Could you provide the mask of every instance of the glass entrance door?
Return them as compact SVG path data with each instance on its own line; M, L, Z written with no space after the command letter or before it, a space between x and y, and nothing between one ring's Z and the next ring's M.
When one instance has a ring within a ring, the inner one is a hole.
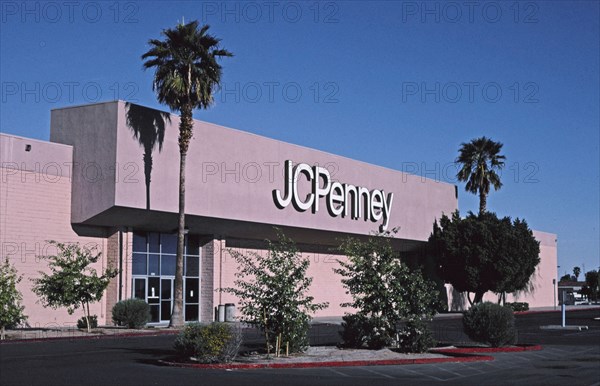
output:
M169 322L174 304L174 279L176 267L177 238L175 234L168 234L152 232L133 232L132 259L131 265L133 280L133 296L146 301L151 307L151 324L164 324ZM183 309L185 321L198 321L200 314L200 239L199 235L186 235L184 242Z
M173 293L174 277L134 277L134 296L147 302L150 307L151 318L149 323L159 323L164 324L170 321L173 305Z
M169 322L171 317L173 306L173 290L174 278L167 278L161 277L161 285L160 308L160 322Z

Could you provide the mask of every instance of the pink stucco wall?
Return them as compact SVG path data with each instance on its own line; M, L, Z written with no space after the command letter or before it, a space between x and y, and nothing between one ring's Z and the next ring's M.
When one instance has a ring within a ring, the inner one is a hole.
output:
M397 238L422 241L428 238L433 221L443 213L449 214L458 207L454 185L416 176L319 151L200 121L194 121L194 134L187 157L186 180L186 212L189 217L196 216L209 219L224 219L299 228L358 234L368 234L379 227L380 222L375 222L330 216L324 206L324 198L318 213L299 212L290 206L280 210L274 203L272 191L284 187L284 162L288 160L327 167L333 180L395 194L388 228L399 227ZM97 216L112 207L146 209L146 195L144 176L144 149L135 137L127 119L129 108L125 102L121 101L53 110L51 121L51 140L72 145L75 149L76 169L86 167L88 173L95 172L94 167L103 171L103 179L90 177L75 179L73 190L77 196L85 198L86 205L73 201L73 221L104 225L108 222L122 221L116 214L112 218ZM152 154L153 161L151 179L151 210L157 213L176 213L178 208L177 198L179 149L177 145L179 117L170 114L170 121L166 121L165 136L161 151L156 147ZM308 184L305 180L301 190L305 193Z
M353 310L343 307L339 305L352 299L341 284L341 277L332 270L339 267L338 260L346 260L346 256L334 255L327 253L313 253L305 252L301 255L310 261L310 265L307 275L313 278L313 284L308 294L315 297L315 302L329 302L329 307L315 313L315 317L341 316ZM556 235L538 231L534 231L534 236L540 243L540 262L531 280L531 290L513 294L507 294L506 302L520 301L529 303L530 308L549 307L554 305L554 292L555 288L552 281L556 277L557 267ZM222 248L222 261L217 252L215 256L215 266L214 277L215 289L235 286L237 264L230 254L230 250L245 254L257 253L263 256L269 252L263 250L240 248ZM236 296L226 293L215 292L213 304L238 303ZM447 285L450 309L455 311L468 309L466 300L457 307L456 303L452 308L452 285ZM488 292L483 299L487 301L497 302L497 295Z
M18 287L23 296L23 305L30 325L42 327L73 326L83 314L80 309L70 316L65 309L57 309L45 308L37 302L38 298L31 290L31 279L39 276L39 271L48 271L45 261L38 257L45 255L54 254L57 250L48 244L47 240L55 240L61 242L78 242L89 247L95 247L102 252L106 252L106 239L100 238L80 237L72 229L70 220L71 214L71 177L72 147L19 137L0 134L0 239L1 251L0 258L9 260L23 277ZM92 305L90 311L98 316L99 323L105 324L106 308L103 302ZM99 270L107 263L103 260L94 265ZM26 145L31 145L30 151L25 151Z
M332 271L339 266L338 259L344 261L348 259L344 256L330 254L326 252L302 252L302 258L306 258L311 262L306 276L314 278L307 295L313 296L316 303L328 302L329 306L323 310L317 311L313 316L317 317L340 316L352 310L348 308L342 308L339 304L351 301L351 297L346 293L346 289L341 284L341 276ZM216 289L222 288L235 287L236 276L238 265L231 255L231 251L249 255L255 253L264 256L268 254L266 250L242 248L226 248L216 252L215 257L214 285ZM238 304L238 299L232 294L216 291L214 297L214 305L230 303Z

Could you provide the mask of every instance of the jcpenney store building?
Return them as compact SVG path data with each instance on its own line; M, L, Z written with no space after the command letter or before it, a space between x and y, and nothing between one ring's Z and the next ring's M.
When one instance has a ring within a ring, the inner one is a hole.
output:
M102 301L94 306L100 324L110 323L110 308L119 300L134 297L146 300L152 308L152 324L168 323L173 302L178 202L178 116L119 101L52 110L50 142L1 134L0 237L3 257L7 257L26 278L19 284L30 326L71 325L79 316L69 316L65 310L44 309L31 291L30 278L47 269L40 257L56 252L46 241L75 242L98 249L103 255L96 268L112 265L121 269L120 275L112 281ZM342 316L345 311L338 304L350 300L333 269L343 257L331 251L341 237L348 235L365 236L377 230L399 228L392 243L411 262L426 258L422 250L431 232L434 220L457 209L457 188L453 185L372 165L327 153L195 120L193 138L188 152L186 175L186 246L184 276L184 304L186 320L213 321L217 305L237 302L236 298L217 289L233 286L237 265L230 255L229 250L266 252L264 240L274 236L274 225L295 240L311 262L308 274L314 278L311 292L317 302L329 302L330 306L315 316ZM531 307L552 305L554 292L552 281L556 276L556 235L535 231L535 236L541 243L541 263L535 274L532 291L516 295L516 300L529 302ZM448 287L452 307L460 307L451 291Z

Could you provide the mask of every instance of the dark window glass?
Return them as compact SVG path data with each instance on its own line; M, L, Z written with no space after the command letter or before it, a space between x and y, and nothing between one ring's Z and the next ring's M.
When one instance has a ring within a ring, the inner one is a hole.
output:
M148 278L148 284L147 295L148 303L152 303L156 304L159 302L160 288L160 279L158 278Z
M133 251L138 252L145 252L147 251L146 238L146 233L136 232L133 235Z
M198 319L198 313L199 309L198 305L186 305L185 308L185 321L197 321Z
M199 275L199 257L195 256L186 256L185 276L191 276L198 277Z
M199 288L198 290L199 283L199 279L195 278L186 278L185 281L185 302L188 303L198 303L199 295Z
M161 258L161 274L164 276L173 276L175 275L176 267L176 256L166 255L162 255Z
M134 298L145 300L145 279L134 279Z
M186 243L187 247L186 254L191 255L199 255L199 247L200 249L199 242L199 237L196 235L188 235L187 238Z
M152 253L160 253L159 247L160 245L159 238L159 234L157 233L148 233L148 238L149 252Z
M156 254L149 254L148 257L148 275L152 276L156 276L160 275L159 265L160 255Z
M147 275L147 254L145 253L133 253L132 258L132 271L133 275Z
M161 301L161 320L170 320L171 314L171 301Z
M160 308L159 304L155 304L157 305L150 305L150 311L151 317L150 322L155 323L159 322L159 308Z
M169 300L172 298L171 293L171 284L172 280L170 279L162 279L161 282L161 300Z
M165 253L170 254L176 254L177 244L177 235L169 234L161 234L161 239L162 253L165 254Z

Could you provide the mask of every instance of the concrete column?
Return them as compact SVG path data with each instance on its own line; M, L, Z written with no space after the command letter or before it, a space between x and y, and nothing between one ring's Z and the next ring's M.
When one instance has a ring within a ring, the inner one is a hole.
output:
M119 275L110 281L109 285L107 288L104 301L106 306L106 318L105 323L108 325L112 325L112 308L118 301L119 287L121 284L119 281ZM119 233L116 231L108 237L106 244L106 249L104 258L106 262L106 266L118 269L119 267ZM121 271L121 277L123 277L123 273Z
M214 255L218 252L218 246L219 240L215 240L212 236L202 242L201 251L200 284L201 289L200 300L200 321L205 322L210 322L214 320L214 295L215 297L214 271L215 259L219 257Z

